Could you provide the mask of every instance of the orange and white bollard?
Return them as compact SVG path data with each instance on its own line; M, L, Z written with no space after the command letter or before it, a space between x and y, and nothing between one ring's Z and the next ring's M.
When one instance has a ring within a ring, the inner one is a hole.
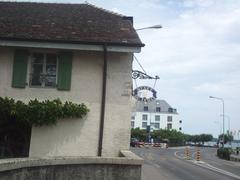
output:
M188 147L186 147L185 150L185 159L189 160L190 158L190 152Z
M196 161L200 161L200 150L201 149L197 148L196 153Z

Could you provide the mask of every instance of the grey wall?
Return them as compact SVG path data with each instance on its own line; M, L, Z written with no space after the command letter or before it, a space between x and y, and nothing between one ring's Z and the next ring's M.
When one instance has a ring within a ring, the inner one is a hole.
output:
M0 172L0 179L3 180L141 180L141 166L137 165L131 165L97 164L82 164L78 165L74 165L56 165L52 166L34 167L17 169L3 172Z
M132 152L123 150L124 151L120 151L119 157L63 157L31 158L0 159L0 180L141 180L141 168L143 160Z

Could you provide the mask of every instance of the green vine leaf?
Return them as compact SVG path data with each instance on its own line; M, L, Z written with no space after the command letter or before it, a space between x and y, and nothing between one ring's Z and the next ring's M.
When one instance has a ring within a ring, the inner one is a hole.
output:
M68 101L64 103L62 103L60 99L40 101L36 100L38 99L30 100L26 105L25 103L21 101L16 101L15 103L15 100L11 98L4 98L0 97L0 124L10 121L16 121L28 124L29 125L34 125L38 126L47 125L52 125L57 123L57 120L65 118L81 118L85 116L86 116L89 111L89 110L85 104L76 104Z

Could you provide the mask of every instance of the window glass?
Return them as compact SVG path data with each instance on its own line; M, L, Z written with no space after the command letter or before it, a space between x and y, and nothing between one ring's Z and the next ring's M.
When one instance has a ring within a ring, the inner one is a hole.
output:
M170 123L167 124L167 129L172 129L172 124Z
M161 110L161 108L160 107L156 107L156 112L160 112Z
M36 86L41 86L42 82L43 68L44 58L43 54L35 53L34 53L32 57L32 68L31 81L31 85Z
M160 121L160 115L155 115L155 121Z
M142 116L142 120L147 120L148 116L147 118L147 115L143 114Z
M142 122L142 128L147 128L147 122Z
M33 57L33 63L36 64L43 64L44 59L44 55L40 53L33 53L32 59Z
M155 123L154 127L157 129L161 128L160 127L160 123Z
M172 122L172 116L168 116L167 119L168 122Z
M144 106L144 111L148 111L148 106Z
M57 62L57 55L55 54L49 54L37 53L33 53L32 56L32 66L30 84L32 86L51 87L52 87L56 86Z
M131 128L134 128L134 121L131 121Z
M56 76L57 60L57 56L54 54L47 54L46 57L46 73L45 86L56 86Z

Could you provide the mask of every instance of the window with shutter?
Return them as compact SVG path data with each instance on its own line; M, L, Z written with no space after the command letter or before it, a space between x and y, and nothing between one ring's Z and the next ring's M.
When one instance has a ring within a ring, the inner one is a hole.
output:
M24 50L15 50L14 56L13 69L12 83L12 87L17 88L25 88L26 84L27 71L28 57L28 51Z
M56 87L57 85L58 90L70 90L71 86L72 64L72 53L68 52L63 52L58 55L57 54L41 53L35 52L31 54L31 71L30 76L29 83L31 87ZM13 70L12 87L17 88L25 88L26 84L27 70L29 53L25 50L16 50L14 56Z

